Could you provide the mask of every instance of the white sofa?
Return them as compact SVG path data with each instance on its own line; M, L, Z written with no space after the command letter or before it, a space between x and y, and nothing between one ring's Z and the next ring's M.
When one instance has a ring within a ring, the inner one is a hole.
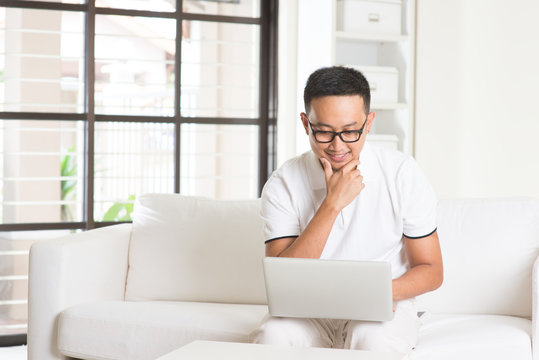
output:
M64 359L69 356L84 359L152 359L197 339L243 342L267 312L261 262L264 252L258 201L218 201L174 195L153 194L140 197L136 206L134 223L108 227L34 244L30 254L30 276L28 349L30 360ZM507 199L442 201L439 205L439 232L445 264L445 282L438 291L418 297L419 306L425 311L418 344L410 359L539 359L537 324L538 295L537 278L539 269L536 260L539 253L539 201L532 199Z

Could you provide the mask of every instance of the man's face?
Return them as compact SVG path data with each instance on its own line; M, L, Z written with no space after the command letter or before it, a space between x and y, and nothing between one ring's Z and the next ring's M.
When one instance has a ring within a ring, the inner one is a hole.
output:
M365 142L366 135L370 130L374 116L373 112L366 114L363 99L360 95L344 95L340 96L327 96L313 99L311 102L311 108L309 114L302 113L301 118L306 132L309 136L311 148L318 158L325 157L330 163L334 171L338 170L353 159L358 159ZM354 142L343 142L339 136L335 136L332 142L326 143L317 142L312 133L309 124L309 120L313 130L338 132L352 130L360 130L366 120L367 122L358 141Z

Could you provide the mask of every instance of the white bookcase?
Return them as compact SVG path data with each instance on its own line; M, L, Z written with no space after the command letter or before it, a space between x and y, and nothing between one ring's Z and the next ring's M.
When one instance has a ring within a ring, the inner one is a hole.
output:
M366 140L386 146L393 146L406 153L413 154L414 115L415 15L415 0L332 0L332 10L328 17L332 24L332 42L331 47L332 61L333 65L349 65L371 71L375 71L397 73L395 83L397 95L389 101L377 101L374 92L387 91L387 83L383 82L385 89L377 89L372 76L364 72L373 90L373 98L371 102L371 111L375 111L376 115L372 131ZM396 19L396 8L401 19Z

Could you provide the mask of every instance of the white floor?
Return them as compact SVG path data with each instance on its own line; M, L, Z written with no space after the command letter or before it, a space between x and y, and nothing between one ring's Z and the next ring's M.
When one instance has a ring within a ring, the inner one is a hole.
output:
M26 346L18 346L16 347L0 347L0 360L25 360L27 359L27 355Z

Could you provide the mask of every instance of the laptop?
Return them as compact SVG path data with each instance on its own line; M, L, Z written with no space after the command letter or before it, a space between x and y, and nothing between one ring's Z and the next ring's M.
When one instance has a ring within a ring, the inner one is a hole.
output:
M272 316L281 317L314 318L357 320L370 321L390 321L393 317L392 284L391 264L387 262L371 261L351 261L266 257L263 261L266 288L269 311Z

